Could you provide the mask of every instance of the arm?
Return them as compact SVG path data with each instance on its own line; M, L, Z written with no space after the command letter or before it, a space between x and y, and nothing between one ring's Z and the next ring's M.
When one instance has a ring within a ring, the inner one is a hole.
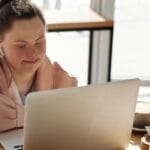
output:
M23 127L24 113L24 106L16 103L10 98L9 97L2 94L0 94L0 132L14 128L21 127Z
M23 126L24 114L24 106L17 103L12 99L9 93L9 87L11 83L12 77L11 78L11 73L8 67L4 58L3 58L1 59L0 60L0 131L3 131L17 127L21 127Z
M53 84L52 69L52 64L48 57L46 55L45 58L44 58L42 63L38 70L37 70L35 82L35 91L46 90L51 89L53 88Z
M46 56L41 65L37 71L35 83L35 91L46 90L52 89L55 88L63 88L68 87L77 86L77 79L75 77L71 76L56 62L55 61L53 65L47 56Z

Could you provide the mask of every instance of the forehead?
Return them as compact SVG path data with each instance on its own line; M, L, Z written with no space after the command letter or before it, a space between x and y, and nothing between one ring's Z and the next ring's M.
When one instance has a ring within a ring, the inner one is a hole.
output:
M28 40L36 38L44 34L45 32L45 26L42 22L39 17L35 17L31 19L29 19L17 20L13 22L12 26L11 27L4 35L4 39L13 40L23 39L24 40Z

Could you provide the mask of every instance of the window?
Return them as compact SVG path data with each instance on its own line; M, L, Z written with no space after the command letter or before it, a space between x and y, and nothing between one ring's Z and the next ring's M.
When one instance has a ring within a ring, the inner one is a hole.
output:
M149 38L150 32L150 1L146 0L126 0L124 1L120 0L116 0L115 5L115 20L114 41L112 61L111 78L113 80L114 80L133 78L137 77L141 79L142 83L141 81L140 95L139 99L150 101L150 47L150 42Z
M77 1L69 0L37 0L39 1L35 0L31 0L38 5L41 9L45 10L49 9L48 10L56 9L54 10L70 10L77 9L77 10L85 8L89 8L90 6L90 0L75 0Z

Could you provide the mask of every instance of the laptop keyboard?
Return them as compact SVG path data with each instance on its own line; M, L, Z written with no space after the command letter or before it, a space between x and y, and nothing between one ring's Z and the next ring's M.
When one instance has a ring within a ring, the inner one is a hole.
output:
M16 150L23 150L23 145L15 145L14 148Z

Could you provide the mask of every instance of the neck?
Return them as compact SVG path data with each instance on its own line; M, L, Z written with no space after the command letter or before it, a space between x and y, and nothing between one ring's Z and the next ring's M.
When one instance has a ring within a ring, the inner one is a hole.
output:
M27 93L30 89L33 83L35 75L35 72L25 73L23 73L21 74L14 71L12 71L12 75L15 82L18 88L20 94L22 95L26 95Z

